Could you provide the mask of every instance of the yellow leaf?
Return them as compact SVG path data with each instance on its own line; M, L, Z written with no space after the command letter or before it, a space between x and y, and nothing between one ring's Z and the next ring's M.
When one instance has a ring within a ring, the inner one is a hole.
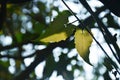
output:
M89 47L90 47L92 42L92 38L90 34L85 30L77 29L74 36L75 36L75 46L79 54L86 62L90 64L89 59Z
M49 28L49 31L47 31L47 33L44 34L44 35L48 35L41 39L39 40L43 42L58 42L62 40L66 40L73 33L74 30L74 26L73 25L71 25L67 27L64 27L58 30L56 30L56 28L54 29L53 28ZM52 31L51 29L53 29ZM52 33L53 31L54 33ZM50 34L51 32L52 34ZM55 30L55 31L54 31ZM57 32L56 31L57 31Z
M40 40L40 41L45 42L58 42L62 40L65 40L66 39L66 35L65 32L59 32L61 33L57 33L47 37Z
M71 14L68 10L66 11L64 11L59 14L56 18L55 17L52 23L51 21L51 23L44 33L40 36L39 40L42 42L58 42L62 40L65 40L73 33L75 26L71 25L65 27L64 24L66 24L68 22L68 18Z

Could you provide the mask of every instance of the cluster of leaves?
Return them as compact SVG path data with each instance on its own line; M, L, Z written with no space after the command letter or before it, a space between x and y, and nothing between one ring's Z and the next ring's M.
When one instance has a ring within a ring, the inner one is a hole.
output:
M40 41L45 42L50 42L48 43L53 42L51 43L56 42L58 42L62 40L66 40L68 38L74 33L75 33L74 38L75 36L75 46L79 53L82 58L90 64L89 59L89 48L92 42L92 38L89 33L85 30L80 29L73 25L65 26L64 23L65 25L68 21L68 17L72 14L68 11L64 11L58 15L46 30L40 37L40 39L39 37Z
M12 38L12 41L10 45L4 46L3 41L0 42L0 79L3 80L7 80L12 79L16 80L33 79L37 79L37 77L34 70L37 65L39 65L40 62L45 61L46 61L45 67L44 67L42 80L50 78L50 77L55 70L56 70L58 75L62 75L64 79L69 80L73 80L74 78L74 70L77 69L81 71L81 72L84 70L82 65L77 64L80 62L81 64L82 62L77 60L77 55L70 58L69 59L68 54L72 49L76 48L81 57L89 64L91 64L89 60L89 53L90 53L89 49L92 43L93 39L89 33L84 29L81 29L76 26L72 24L66 24L69 22L68 19L72 14L67 10L60 12L58 7L54 6L53 3L51 4L47 3L47 1L36 1L36 2L28 0L28 2L26 3L22 3L18 4L18 3L11 4L11 3L6 6L7 11L5 16L6 20L4 19L1 31L0 32L0 36L8 36ZM65 53L61 52L61 55L59 56L59 60L57 63L54 58L53 51L56 47L67 48L69 52ZM113 26L113 28L119 29L119 25L115 22L113 17L109 14L108 14L104 17L108 19L107 24ZM86 23L86 27L88 24L90 28L95 28L94 24L95 24L94 20L92 20L91 16L89 17L82 22ZM24 61L24 60L28 58L34 58L34 61L28 66L27 67ZM67 70L66 67L71 64L72 59L78 62L76 64L72 65L72 70L70 71ZM31 46L33 51L29 52L23 47L26 45L30 45L28 44L33 44L29 46ZM98 66L94 75L99 77L100 76L101 76L99 72L96 71L102 67ZM47 47L43 49L35 49L35 46L38 46L43 45ZM104 74L104 78L109 79L108 71L107 70ZM53 16L52 11L56 11L58 14L54 19ZM13 67L15 71L11 72L12 71L10 67ZM102 11L102 9L99 13L95 12L98 14ZM47 23L47 19L51 19L48 21ZM104 64L107 66L110 64ZM35 10L34 9L39 9L37 10L39 11ZM24 56L24 54L26 55L28 56ZM49 4L49 7L47 7L48 5ZM53 18L53 21L51 21L52 19ZM13 1L15 0L10 0ZM73 38L75 39L70 39ZM27 52L26 54L24 53ZM1 5L0 8L1 9Z

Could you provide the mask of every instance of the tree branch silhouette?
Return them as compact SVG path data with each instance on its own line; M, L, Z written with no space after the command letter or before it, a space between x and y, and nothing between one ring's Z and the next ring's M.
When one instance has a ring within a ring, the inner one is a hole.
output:
M79 0L83 5L91 14L97 23L99 27L100 30L101 30L102 33L103 34L104 38L105 39L111 51L111 50L115 58L115 57L119 64L120 64L120 54L119 53L120 53L120 50L116 42L114 36L109 32L108 28L102 22L97 16L96 14L95 15L91 8L90 7L88 4L85 0ZM116 50L116 54L114 52L112 49L110 45L110 42L114 46L114 49ZM106 40L106 38L108 39ZM117 55L116 55L117 54Z
M35 52L36 56L34 61L29 65L31 66L26 67L26 69L19 74L15 76L13 80L24 80L28 78L30 73L31 73L40 62L44 61L47 57L48 56L51 54L52 54L52 50L56 47L58 46L62 47L66 47L68 45L69 41L70 40L65 40L67 41L63 41L56 43L51 43L51 44L47 46L48 47L42 50L38 50Z

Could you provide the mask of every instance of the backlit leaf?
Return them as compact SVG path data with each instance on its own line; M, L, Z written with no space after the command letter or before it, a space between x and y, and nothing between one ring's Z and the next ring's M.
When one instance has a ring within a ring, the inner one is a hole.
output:
M75 35L75 46L79 54L86 62L90 64L89 59L89 47L90 47L92 42L92 38L89 33L85 30L77 29L79 30L76 30L74 37Z
M50 26L46 29L45 34L44 32L40 38L40 41L45 42L58 42L62 40L66 40L66 38L67 38L72 34L74 30L74 26L72 25L68 26L64 26L64 23L65 25L68 21L68 17L72 14L68 11L64 11L62 12L55 18L53 22L51 22Z

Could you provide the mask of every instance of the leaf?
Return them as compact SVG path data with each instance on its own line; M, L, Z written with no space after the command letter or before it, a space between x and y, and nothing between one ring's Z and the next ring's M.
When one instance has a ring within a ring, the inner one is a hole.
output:
M17 42L22 42L23 40L22 36L23 38L23 34L21 32L17 32L16 31L15 36L17 40Z
M0 71L4 71L7 72L8 70L7 69L9 65L9 61L0 61Z
M51 56L48 56L46 60L46 64L44 68L43 75L44 78L50 77L55 69L56 67L56 61L55 63L53 55L49 55Z
M32 21L33 23L33 29L34 33L39 34L41 34L44 29L45 29L45 25L33 19Z
M79 54L86 62L90 64L89 59L89 51L90 53L89 48L90 47L92 42L92 38L89 33L85 30L77 29L74 36L75 36L75 46Z
M64 24L66 24L68 21L68 17L72 14L68 11L64 11L62 12L55 18L53 22L51 22L50 26L46 29L45 34L44 32L40 38L40 41L45 42L58 42L62 40L66 40L66 38L67 38L72 34L74 30L74 26L72 25L65 27Z

